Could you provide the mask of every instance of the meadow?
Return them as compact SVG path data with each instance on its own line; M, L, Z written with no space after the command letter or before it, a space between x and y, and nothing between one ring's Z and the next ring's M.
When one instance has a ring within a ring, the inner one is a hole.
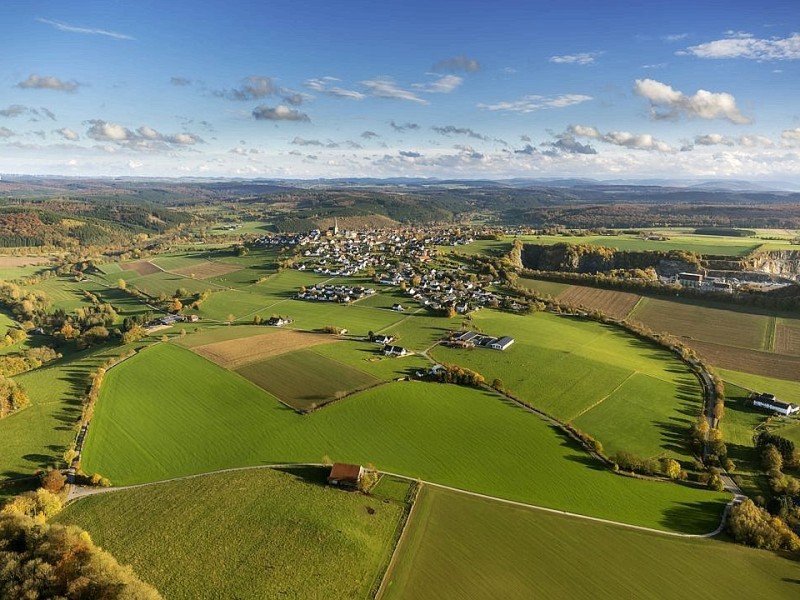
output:
M98 350L90 350L74 353L49 366L18 375L14 379L26 389L31 402L28 407L0 420L0 477L7 478L29 476L37 470L61 464L63 453L76 436L75 426L81 415L81 398L86 389L89 374L108 358L124 351L124 346Z
M474 314L472 324L490 335L513 335L516 343L504 352L481 348L462 350L438 346L430 353L437 361L465 366L482 374L489 384L499 378L507 391L563 422L570 422L600 440L609 454L624 450L647 456L667 455L686 461L692 460L685 445L686 432L699 411L701 404L700 387L694 375L675 357L666 351L632 336L618 328L576 318L560 317L545 313L523 316L487 311Z
M218 474L83 498L70 506L56 518L59 523L75 524L87 530L95 542L112 553L122 564L130 564L141 578L155 586L167 598L341 598L368 599L393 548L393 536L403 511L402 501L389 500L383 495L367 496L346 492L324 485L326 469L308 468L283 470L261 469ZM163 560L166 548L170 559Z
M585 244L632 251L660 251L683 250L700 254L737 257L748 255L762 245L763 241L756 238L698 235L691 233L672 230L659 230L670 238L666 240L653 240L643 239L634 234L573 236L552 235L530 236L520 236L525 243L548 245L560 243ZM780 247L790 247L788 241L776 244Z
M644 481L617 476L600 466L573 441L535 415L491 393L452 385L415 382L390 383L358 394L308 415L299 415L247 380L173 344L159 344L141 352L107 374L86 443L82 467L89 472L100 472L118 486L240 466L292 462L318 462L325 456L340 462L373 463L382 470L511 499L669 530L704 532L715 528L727 495L676 484Z
M311 350L303 350L283 354L238 368L236 372L295 409L305 411L317 408L331 401L340 399L356 391L377 385L381 380L340 362L317 353Z
M423 486L392 567L387 574L382 600L398 600L422 598L460 599L599 598L641 598L682 600L690 595L694 598L795 598L798 579L796 559L775 553L751 549L715 539L683 539L532 510Z

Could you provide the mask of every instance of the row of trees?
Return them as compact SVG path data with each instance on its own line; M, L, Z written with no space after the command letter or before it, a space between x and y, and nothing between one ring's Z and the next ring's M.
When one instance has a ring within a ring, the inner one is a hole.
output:
M466 368L455 365L443 365L444 368L437 371L437 377L440 382L476 387L480 387L485 384L485 379L481 374Z
M42 347L30 348L18 353L3 355L0 356L0 375L10 377L34 369L38 368L44 364L60 358L61 354L57 352L52 348L43 345Z
M763 549L796 551L800 549L800 539L787 525L780 517L771 515L765 510L755 505L752 500L748 499L732 509L727 526L737 542Z

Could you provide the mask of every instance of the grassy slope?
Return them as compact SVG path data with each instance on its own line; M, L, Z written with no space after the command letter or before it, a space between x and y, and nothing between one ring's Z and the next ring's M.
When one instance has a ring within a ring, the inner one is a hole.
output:
M321 485L325 474L319 469L299 471L305 481L289 473L264 469L215 475L91 497L76 502L58 517L59 522L79 525L89 531L94 540L124 564L131 564L138 575L158 588L166 598L366 598L391 550L392 537L403 508L400 503L349 493ZM166 548L170 559L163 560Z
M125 348L115 347L99 351L85 351L60 360L56 364L17 376L15 380L25 388L31 400L30 406L0 421L0 477L16 477L30 475L36 470L59 462L64 451L75 436L74 426L81 414L81 397L87 386L89 373L111 355L121 352Z
M390 584L383 598L390 599L436 598L440 600L467 598L473 599L584 598L658 598L795 598L797 590L797 563L788 558L715 540L695 540L674 538L524 509L444 491L424 488L417 502L406 536L398 551L400 560L390 574Z
M493 335L513 334L516 343L503 353L487 349L461 350L439 347L431 353L439 361L464 365L483 374L489 383L498 377L511 392L558 419L568 422L574 420L576 425L601 440L608 451L626 450L649 456L663 453L689 460L682 438L701 406L699 384L682 363L668 353L627 334L619 328L542 313L526 317L488 311L482 311L474 316L474 322L484 331Z
M524 236L523 240L527 243L548 245L559 243L586 244L633 251L656 250L660 251L683 250L704 254L734 256L745 256L760 246L763 241L752 238L682 234L671 232L665 232L671 239L664 241L638 239L636 235L599 236Z
M157 345L108 373L85 448L83 466L86 471L99 471L120 485L238 466L288 462L318 462L325 454L338 461L373 463L386 470L513 499L662 528L707 532L715 527L725 496L687 487L622 478L598 467L582 450L537 417L486 392L439 384L393 383L363 393L304 417L294 413L242 378L174 345Z

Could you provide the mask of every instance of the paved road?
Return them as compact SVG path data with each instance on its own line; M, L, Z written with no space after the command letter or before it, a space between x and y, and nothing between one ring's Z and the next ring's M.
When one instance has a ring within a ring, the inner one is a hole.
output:
M741 501L744 496L736 496L727 504L719 525L714 531L703 534L690 534L667 531L610 520L506 499L414 478L403 475L381 470L382 474L420 483L429 486L479 498L528 509L601 523L663 535L685 538L709 538L718 535L723 529L730 509ZM233 468L173 478L165 480L128 486L102 488L71 486L67 496L68 503L87 496L139 488L171 482L230 472L269 468L294 467L320 467L324 465L317 463L281 463L275 464ZM735 487L735 483L731 479L730 484Z

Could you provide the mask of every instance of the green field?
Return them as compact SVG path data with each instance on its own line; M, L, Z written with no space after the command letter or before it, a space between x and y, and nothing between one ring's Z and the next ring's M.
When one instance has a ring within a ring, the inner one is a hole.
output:
M387 384L351 397L308 415L298 415L246 380L180 347L161 343L141 352L107 374L86 443L82 467L89 472L100 472L119 485L156 480L238 466L288 462L318 462L326 455L337 461L372 463L384 470L521 501L671 530L699 532L713 530L727 496L676 484L648 482L616 476L593 461L573 442L536 416L490 393L456 386L412 382Z
M378 385L380 380L368 374L311 350L301 350L249 364L235 371L287 404L299 410L304 411L315 408L333 400L341 398L355 391Z
M167 599L218 598L341 598L368 599L392 550L393 537L403 510L402 503L343 491L324 485L324 469L298 469L286 472L260 469L213 475L89 497L76 502L58 516L57 522L77 525L89 531L94 541L110 552L123 564L130 564L141 578L155 586Z
M718 369L719 372L724 381L735 384L753 391L772 393L785 401L800 405L800 380L793 381L762 376L722 369Z
M795 558L709 539L682 539L521 508L423 486L397 554L396 563L387 576L384 600L435 598L439 600L482 599L526 600L532 598L610 599L629 598L667 599L704 598L796 598L799 578Z
M88 384L89 373L109 357L124 351L124 347L115 347L99 351L93 350L76 353L60 360L55 364L19 375L13 379L25 388L31 401L29 407L0 420L0 477L9 478L32 475L36 470L61 463L63 453L76 436L75 426L81 415L81 398Z
M641 239L635 235L629 234L606 236L593 235L585 236L563 236L559 235L521 236L524 242L534 244L550 245L560 243L585 244L632 251L660 251L683 250L701 254L725 256L746 256L761 246L764 241L754 238L720 236L698 235L673 231L661 231L671 239L663 241ZM788 241L783 243L778 242L778 247L789 248Z
M515 282L520 286L524 288L533 290L542 294L549 295L555 298L573 286L569 284L521 277Z
M646 457L664 454L687 461L691 459L685 444L685 434L702 405L698 381L678 359L666 351L632 336L617 327L600 325L590 321L541 313L528 317L490 311L482 311L473 316L473 323L483 331L496 336L512 334L516 341L509 349L503 352L480 348L465 350L437 347L431 353L439 362L459 364L480 372L490 384L497 377L511 393L563 422L570 422L600 440L609 454L623 449Z

